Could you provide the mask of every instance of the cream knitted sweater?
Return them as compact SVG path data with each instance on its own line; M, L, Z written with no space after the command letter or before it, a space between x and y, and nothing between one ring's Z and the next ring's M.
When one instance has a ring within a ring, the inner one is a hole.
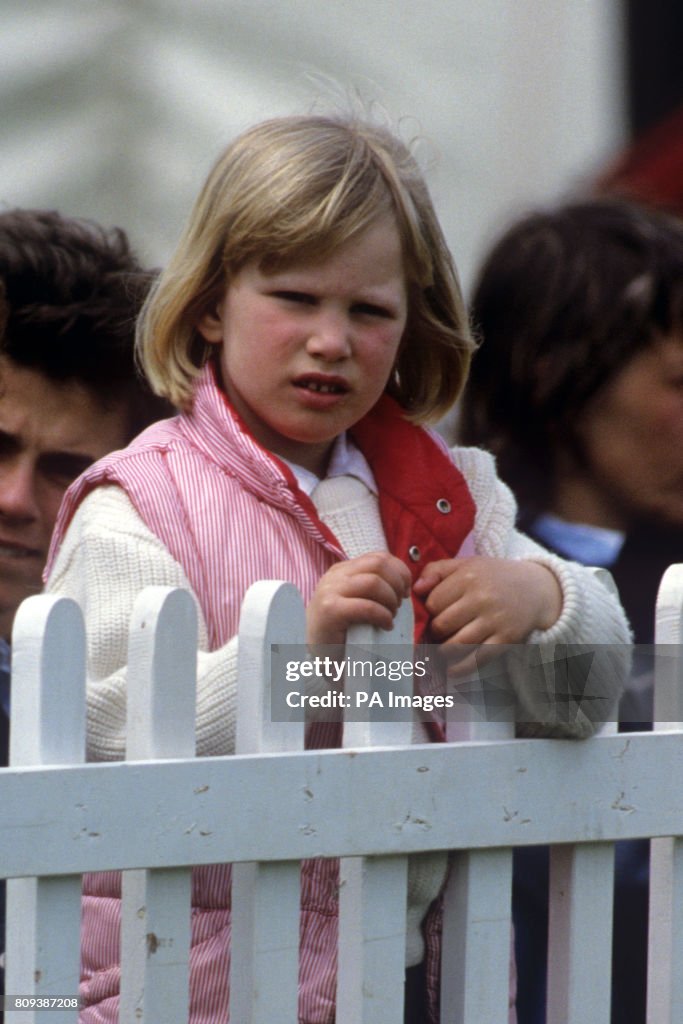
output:
M82 607L87 625L88 651L88 757L92 760L121 760L125 750L127 631L135 598L143 587L151 584L192 589L183 568L145 524L124 492L116 486L102 486L93 491L79 506L62 545L46 587L48 592L74 598ZM477 509L474 530L475 553L495 557L532 559L548 566L557 576L563 595L563 612L553 627L544 633L532 634L530 640L560 643L610 645L609 657L602 657L599 648L591 678L595 691L615 703L628 670L630 632L621 606L585 568L552 555L514 529L516 507L509 489L498 479L492 457L477 449L456 448L451 455L467 481ZM197 752L202 755L223 755L234 751L235 719L236 639L217 650L209 652L207 628L198 605L199 631L197 716ZM514 681L518 698L530 721L548 722L538 728L539 735L586 736L594 731L594 724L580 717L569 726L552 722L547 705L539 706L522 678ZM367 516L346 515L351 545L353 531L366 529ZM361 547L379 538L363 535L358 538ZM330 515L329 509L321 507L322 515ZM346 529L339 518L338 530Z

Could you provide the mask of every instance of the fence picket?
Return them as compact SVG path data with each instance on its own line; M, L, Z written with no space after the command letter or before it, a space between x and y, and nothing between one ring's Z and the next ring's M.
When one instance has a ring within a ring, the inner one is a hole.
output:
M483 1021L505 1022L508 1018L511 942L511 908L512 852L506 848L471 852L463 851L453 856L449 880L444 898L444 922L448 922L448 929L444 933L441 980L441 1024L479 1024Z
M126 756L128 760L161 760L180 757L195 757L195 734L197 618L193 600L188 592L164 587L148 587L139 595L133 611L129 636ZM124 872L122 880L121 983L121 1020L155 1024L187 1024L189 1005L189 973L191 872L187 867L150 870L141 869Z
M240 624L237 757L194 760L196 625L193 601L185 592L152 587L136 607L130 640L128 759L169 764L84 765L85 649L81 613L72 601L39 596L24 603L17 616L13 642L12 768L1 771L3 859L0 874L10 877L7 992L24 995L76 995L79 957L80 871L125 869L121 1020L187 1024L190 864L234 861L231 1019L242 1024L294 1024L297 1018L299 857L342 855L338 1024L402 1024L408 854L453 848L454 867L444 907L442 1024L476 1024L507 1019L510 924L511 848L521 843L552 842L552 886L548 1024L607 1024L609 1012L613 840L649 835L653 838L648 1024L679 1024L683 1013L683 801L677 791L683 736L683 566L667 571L659 595L657 641L656 729L661 735L601 736L581 747L550 741L510 741L511 722L472 722L464 742L400 750L411 742L411 721L346 721L344 751L303 752L303 723L273 721L270 690L271 644L304 645L304 613L301 598L290 584L258 583L247 595ZM392 656L392 644L411 646L409 609L398 616L395 635L351 632L348 650L369 645L373 657ZM6 1024L36 1024L34 1012L9 1011ZM75 1024L77 1011L56 1009L50 1021ZM26 870L64 873L34 879L21 877ZM407 676L391 688L412 693Z
M511 850L463 851L453 855L443 905L441 987L442 1024L475 1024L482 1020L507 1020L510 985L510 960L512 953L511 897L512 855ZM448 742L491 742L513 739L515 729L513 702L507 710L500 708L491 720L472 706L468 717L463 705L458 716L446 722ZM483 982L482 962L487 964L486 981Z
M304 750L304 727L301 721L275 721L271 712L271 690L270 683L272 645L288 645L303 650L305 643L305 611L300 594L292 584L275 581L261 581L252 585L245 595L239 620L238 691L236 753L243 754Z
M547 1015L549 1024L580 1024L589 1016L594 1024L607 1024L610 1018L614 867L614 844L587 844L582 846L570 844L566 846L550 848L549 913L549 946L556 954L548 960ZM610 592L618 596L618 591L612 574L603 567L592 567L591 572ZM617 716L602 725L600 732L605 735L618 733Z
M12 724L9 762L13 767L83 763L85 752L85 637L82 613L77 604L69 599L39 595L22 602L15 619L12 648ZM81 875L46 878L21 878L8 881L7 916L8 949L5 988L8 995L51 996L75 996L78 992L80 949L80 909ZM39 1019L37 1010L7 1010L7 1024L34 1024ZM52 1011L53 1024L73 1024L77 1019L77 1009L61 1008Z
M298 861L270 864L246 862L233 865L232 888L232 936L230 1012L232 1020L245 1024L273 1024L273 1008L277 1006L277 1020L283 1024L297 1024L300 891L300 867ZM268 581L255 583L246 594L240 617L238 648L238 704L236 754L304 750L304 723L274 721L271 712L271 645L303 645L305 638L305 615L301 596L291 584Z
M390 716L387 708L358 708L356 704L356 693L372 689L368 675L347 675L343 692L352 700L351 714L345 714L343 738L344 748L372 746L406 745L411 743L412 723L408 714ZM352 626L348 631L346 654L350 659L362 657L364 661L394 660L404 661L407 655L412 659L413 643L413 612L409 601L404 601L397 612L392 630L386 631L363 625ZM407 672L391 684L391 692L398 695L413 695L413 681L412 672Z
M343 858L340 863L339 930L339 951L336 1018L339 1024L400 1024L403 1018L406 928L407 857ZM404 601L395 617L393 629L387 632L356 625L349 630L346 650L350 657L404 661L407 647L412 654L413 618L410 602ZM389 721L388 708L361 710L361 714L345 715L343 747L398 745L410 744L413 726L406 714ZM346 679L345 694L350 697L355 712L355 692L373 688L368 677L352 677ZM412 671L391 684L393 693L412 695Z
M648 1024L678 1024L683 1018L683 974L680 968L683 956L683 919L679 909L683 904L683 838L663 837L652 839L651 846L647 1017ZM657 733L683 728L683 565L674 565L665 572L658 593L656 620L656 630L654 728ZM670 780L662 780L663 792Z
M584 1024L588 1019L593 1024L608 1024L610 1017L611 983L612 913L614 877L614 848L612 843L587 843L579 845L569 844L552 848L550 866L550 902L549 943L554 955L549 960L548 985L548 1024Z

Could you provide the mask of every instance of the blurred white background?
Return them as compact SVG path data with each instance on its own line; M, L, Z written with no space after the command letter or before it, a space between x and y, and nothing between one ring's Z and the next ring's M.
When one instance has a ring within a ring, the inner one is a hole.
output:
M0 151L0 204L47 207L125 227L144 261L161 265L170 251L191 203L215 157L234 134L252 122L272 115L345 105L344 96L358 93L367 104L375 100L408 139L419 136L418 153L466 287L484 250L506 222L528 206L580 189L626 140L622 7L619 0L225 0L3 0L0 34L0 89L3 135Z

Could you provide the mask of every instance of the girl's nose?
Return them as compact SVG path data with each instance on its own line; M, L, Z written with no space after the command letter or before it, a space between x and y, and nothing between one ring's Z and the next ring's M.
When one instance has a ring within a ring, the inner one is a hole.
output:
M307 349L310 355L330 361L337 361L348 357L352 352L351 337L351 325L348 318L342 314L322 312L312 325L307 343Z

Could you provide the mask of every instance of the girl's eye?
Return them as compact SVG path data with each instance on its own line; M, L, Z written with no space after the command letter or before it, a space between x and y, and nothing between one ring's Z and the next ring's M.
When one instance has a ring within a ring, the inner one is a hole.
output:
M372 304L373 303L359 303L353 306L353 312L366 316L385 318L391 318L392 314L390 310L384 307Z
M281 290L273 293L276 298L289 302L309 305L313 305L315 302L315 297L306 293L295 291Z

